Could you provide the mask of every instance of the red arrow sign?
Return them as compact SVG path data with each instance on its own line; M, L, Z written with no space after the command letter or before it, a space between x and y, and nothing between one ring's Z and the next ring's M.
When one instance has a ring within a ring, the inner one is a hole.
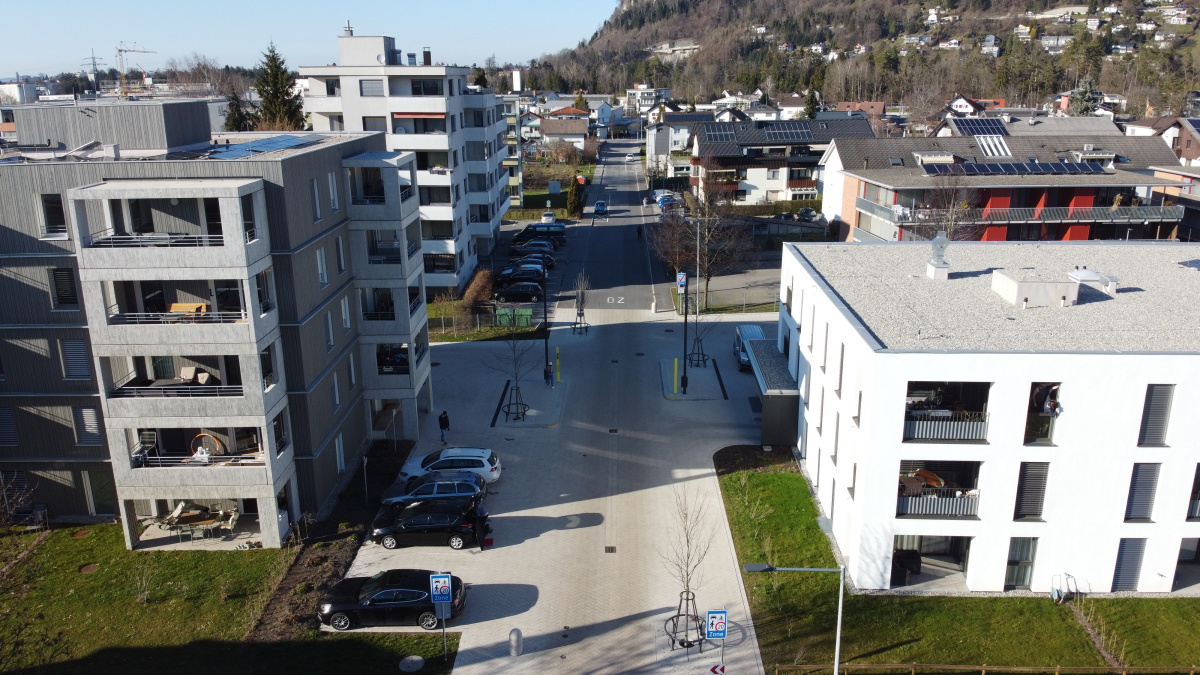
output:
M722 675L725 673L725 669L723 665L718 664L710 667L710 672L713 675Z

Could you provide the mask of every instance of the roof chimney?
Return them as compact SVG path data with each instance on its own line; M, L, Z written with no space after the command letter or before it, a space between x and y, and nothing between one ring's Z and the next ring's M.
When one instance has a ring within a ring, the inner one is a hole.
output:
M431 51L429 47L423 47L423 65L428 66L432 66L432 60Z
M945 251L948 246L949 242L946 231L938 231L936 236L931 240L932 254L931 258L927 263L927 277L934 280L943 281L948 280L948 275L949 263L945 261L944 257Z
M344 30L343 37L353 37L353 30L348 19L346 26Z

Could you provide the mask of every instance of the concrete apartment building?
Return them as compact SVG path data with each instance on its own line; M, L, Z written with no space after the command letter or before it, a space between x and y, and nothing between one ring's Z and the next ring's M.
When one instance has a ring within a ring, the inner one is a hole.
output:
M338 39L338 66L300 67L300 76L309 80L304 106L315 131L384 131L388 151L412 151L416 156L420 203L419 209L428 296L461 291L474 273L480 256L488 254L496 244L503 215L510 206L510 168L503 163L509 157L508 122L504 103L490 90L467 87L470 67L433 65L431 53L404 53L390 36L355 36L349 28Z
M1029 590L1041 593L1068 585L1083 592L1129 591L1192 594L1200 593L1200 456L1196 449L1200 420L1189 413L1199 404L1200 346L1194 328L1200 318L1199 248L1190 244L1102 243L952 243L939 263L929 242L880 244L785 245L781 281L782 306L778 341L755 347L784 352L801 391L799 426L804 467L855 585L862 589L912 588L931 592Z
M205 102L122 102L64 107L17 107L22 155L0 163L5 196L0 204L0 371L0 471L33 489L33 501L47 506L51 519L121 516L129 548L139 547L138 520L165 513L181 500L240 510L239 530L258 531L264 546L278 546L300 514L329 509L371 438L387 433L416 437L419 411L430 409L428 346L415 181L415 156L385 150L382 134L233 134L212 140Z

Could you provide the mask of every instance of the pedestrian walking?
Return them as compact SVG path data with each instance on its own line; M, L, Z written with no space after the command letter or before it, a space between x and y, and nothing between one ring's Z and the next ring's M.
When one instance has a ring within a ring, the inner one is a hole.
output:
M648 204L648 198L644 197L643 198L643 203L642 201L643 207L646 207Z
M554 369L552 363L548 362L544 369L544 379L547 388L554 388Z
M640 241L642 238L643 229L641 225L637 225L637 237Z
M443 445L447 444L447 433L450 428L450 422L448 412L443 410L438 419L441 436L441 441Z
M487 522L489 514L487 508L480 502L473 507L471 514L473 530L479 545L480 551L484 550L485 541L490 528Z

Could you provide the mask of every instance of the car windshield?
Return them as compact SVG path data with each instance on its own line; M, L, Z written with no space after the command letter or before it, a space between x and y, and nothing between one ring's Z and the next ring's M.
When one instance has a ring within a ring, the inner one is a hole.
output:
M440 451L431 454L427 456L422 460L421 465L422 468L428 468L432 464L437 461L440 457Z
M358 597L359 603L373 596L383 585L383 578L386 572L381 571L368 579L361 588Z
M490 452L488 459L489 466L496 466L498 462L498 458L494 452Z

